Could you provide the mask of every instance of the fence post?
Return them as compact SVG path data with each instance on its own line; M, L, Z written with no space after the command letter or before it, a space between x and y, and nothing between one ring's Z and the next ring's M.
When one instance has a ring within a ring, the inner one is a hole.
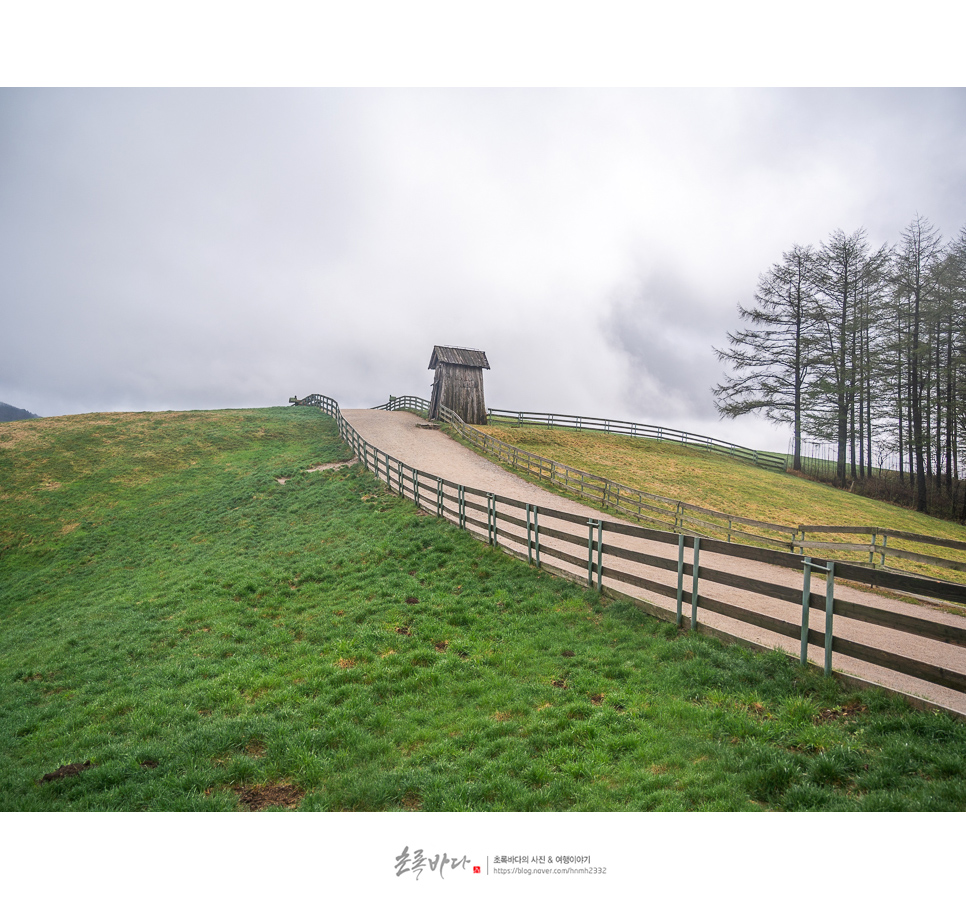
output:
M526 537L528 556L528 564L532 564L533 560L533 551L531 537L531 505L527 502L526 509L527 520L526 529Z
M587 522L589 527L588 536L588 586L593 588L593 558L594 526L598 523L590 518Z
M870 551L870 555L869 562L870 566L874 567L874 560L876 545L877 534L877 530L874 530L872 536Z
M885 551L887 547L888 534L883 534L883 543L881 549L881 566L884 568L886 565L886 553Z
M834 563L829 560L826 590L826 611L825 634L825 666L824 671L826 676L831 675L833 630L834 584Z
M458 485L458 516L460 528L465 530L466 525L465 502L465 494L463 485Z
M810 598L811 557L804 558L804 569L801 636L801 646L800 661L803 666L807 664L808 634L809 622Z
M497 539L496 522L496 501L494 493L487 493L487 504L488 516L487 521L489 542L494 546L498 545Z
M682 621L683 589L684 544L684 535L679 533L678 548L677 587L676 626L681 627Z
M437 478L437 517L443 517L443 485L441 479Z
M696 629L697 621L698 597L699 565L699 554L700 538L697 536L694 537L693 568L692 579L692 602L691 625L692 630Z
M419 508L419 495L418 476L418 472L414 467L412 470L412 478L414 495L413 499L417 508Z
M598 552L597 557L597 583L598 591L602 591L602 556L603 548L602 525L602 520L598 520L597 523L598 534L597 539L597 548Z
M538 512L538 508L535 504L533 507L534 533L535 545L535 559L537 568L540 568L540 550L539 533Z
M403 470L403 466L402 461L397 461L397 469L398 487L399 495L404 498Z

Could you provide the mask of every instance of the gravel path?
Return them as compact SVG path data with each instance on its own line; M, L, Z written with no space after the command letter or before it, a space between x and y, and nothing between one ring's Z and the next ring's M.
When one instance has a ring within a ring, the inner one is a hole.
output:
M557 495L525 481L452 440L441 431L417 427L425 422L409 412L376 410L342 410L343 417L366 441L413 468L448 480L510 498L595 519L619 520L597 509ZM843 618L836 619L835 635L951 669L966 674L966 649ZM966 716L966 695L837 654L832 657L835 669L940 705ZM913 603L877 596L837 582L835 597L960 627L966 626L964 618L929 603ZM699 565L802 590L802 572L703 551ZM702 580L700 594L800 624L802 607ZM799 642L699 608L699 622L766 647L779 647L798 656ZM676 560L676 547L608 533L605 542ZM612 586L673 612L673 600L616 582ZM663 584L676 585L676 574L649 568L645 576ZM824 612L812 610L809 626L821 632L824 626ZM809 659L822 665L825 652L810 645ZM824 593L824 581L813 573L811 591ZM560 543L577 556L580 550Z

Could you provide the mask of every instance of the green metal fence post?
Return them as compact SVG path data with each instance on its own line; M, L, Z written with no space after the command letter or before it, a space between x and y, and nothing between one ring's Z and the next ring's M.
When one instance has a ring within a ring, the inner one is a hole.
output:
M528 564L532 564L533 560L532 542L531 535L531 506L528 502L526 506L527 521L526 526L526 537L528 556Z
M602 556L603 548L602 525L602 520L598 520L597 523L598 534L597 539L597 548L598 552L597 557L597 583L598 591L602 590Z
M804 573L802 609L801 644L800 661L803 666L807 663L808 637L810 601L811 557L804 558Z
M684 545L684 535L679 533L678 548L677 587L676 625L680 627L682 623L683 585Z
M692 601L691 624L692 631L696 628L697 622L698 596L699 568L699 556L700 538L696 536L694 538L693 567L692 580Z
M595 521L593 520L588 520L587 522L589 527L588 536L588 586L593 587L593 532Z
M825 650L825 675L830 676L832 668L833 617L834 597L834 563L829 560L828 567L826 594Z
M535 553L535 559L537 568L540 568L540 548L539 533L538 512L538 508L535 504L533 507L534 523Z

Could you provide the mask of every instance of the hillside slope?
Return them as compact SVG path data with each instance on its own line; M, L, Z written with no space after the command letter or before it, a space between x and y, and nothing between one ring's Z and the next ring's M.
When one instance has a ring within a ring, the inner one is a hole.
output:
M359 465L308 472L313 466L349 458L332 420L312 408L95 415L10 423L0 437L0 810L246 810L266 807L329 810L562 810L966 809L966 726L942 715L911 712L904 702L878 692L850 693L777 653L760 655L689 634L509 557L391 494Z

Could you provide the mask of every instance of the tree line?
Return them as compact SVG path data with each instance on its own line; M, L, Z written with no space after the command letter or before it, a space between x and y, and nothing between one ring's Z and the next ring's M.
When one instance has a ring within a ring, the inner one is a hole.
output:
M894 245L871 246L863 227L849 234L838 229L819 245L795 245L758 278L754 307L737 306L743 329L728 334L728 347L714 350L719 360L729 366L722 383L713 389L717 411L727 418L756 412L777 423L793 426L793 468L800 471L803 435L834 443L837 448L836 480L843 485L870 477L884 455L895 457L899 479L914 488L916 510L928 512L929 494L945 493L947 504L953 505L959 476L959 447L966 444L966 227L948 243L928 220L916 215Z

